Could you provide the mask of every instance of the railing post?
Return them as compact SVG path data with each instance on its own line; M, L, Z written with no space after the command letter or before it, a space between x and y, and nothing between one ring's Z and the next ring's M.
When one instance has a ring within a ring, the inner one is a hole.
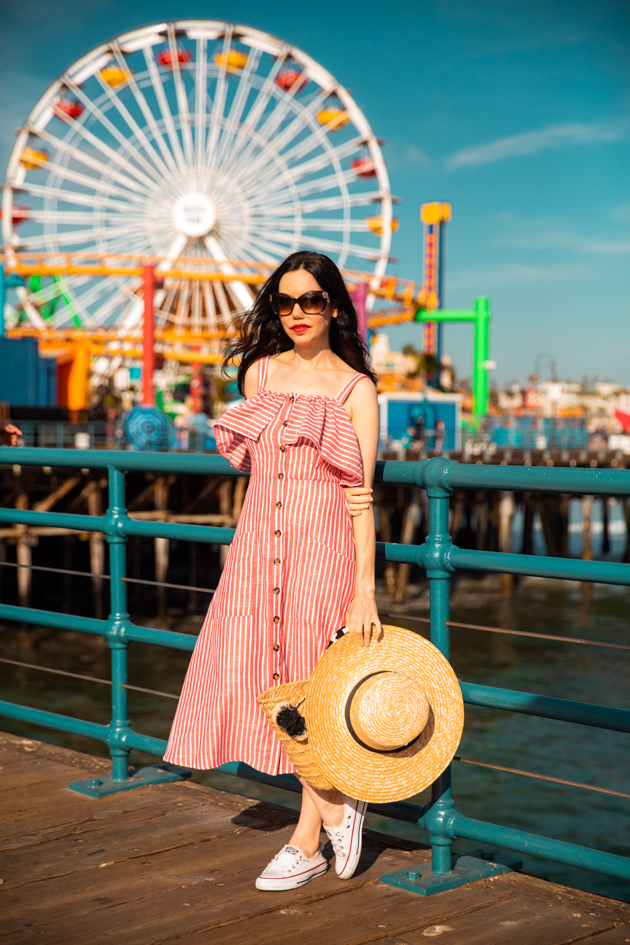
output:
M109 550L110 574L110 619L109 645L111 652L112 694L112 717L110 725L111 738L110 751L112 758L112 781L125 781L128 777L128 760L129 750L123 747L120 740L130 728L127 691L124 687L128 680L127 659L128 643L121 638L121 632L129 618L127 611L127 588L123 580L126 576L126 536L117 532L107 534ZM125 515L125 472L109 466L109 500L108 517L114 521Z
M427 494L429 498L429 533L426 540L426 571L430 584L430 640L446 658L450 660L450 631L448 626L450 602L450 571L448 565L448 558L452 544L449 532L449 490L444 486L445 461L427 464L425 476ZM451 872L451 849L453 840L447 829L448 818L454 808L451 789L451 766L432 785L431 815L428 823L430 840L432 847L432 873L436 876L444 876Z
M128 738L134 735L128 716L128 699L126 686L128 678L128 650L129 642L125 635L131 624L127 610L126 569L126 541L125 524L127 520L125 504L125 473L113 466L108 466L108 487L109 499L104 529L109 547L110 587L110 612L106 633L111 652L112 712L107 739L112 759L112 776L75 782L68 786L73 790L94 797L100 797L136 787L175 781L189 777L191 772L166 765L153 765L142 768L129 775L128 760L129 755Z
M472 856L459 857L453 864L452 847L454 837L453 822L456 815L451 786L451 767L449 766L432 785L431 803L421 812L419 823L427 830L432 849L431 864L423 864L411 870L401 870L381 876L381 882L427 896L507 871L511 867L505 862L492 862L494 854L489 854L489 861ZM449 608L452 540L449 531L449 498L452 491L447 477L451 462L441 457L416 463L414 480L418 486L424 486L429 498L429 531L420 556L430 583L430 637L433 644L450 662Z

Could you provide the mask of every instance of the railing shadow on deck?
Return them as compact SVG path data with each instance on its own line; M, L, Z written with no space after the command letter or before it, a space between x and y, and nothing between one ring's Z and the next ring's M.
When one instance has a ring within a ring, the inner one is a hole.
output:
M97 450L68 450L2 447L0 451L0 464L101 469L108 472L109 505L104 517L0 508L0 522L31 526L52 526L105 534L110 554L110 613L107 621L0 603L0 619L101 635L111 648L112 716L108 726L0 700L0 715L100 740L108 745L112 759L112 781L122 786L129 778L128 757L132 748L162 757L167 742L134 731L127 716L127 652L130 641L192 651L197 638L187 634L138 626L130 621L127 609L126 542L131 535L229 545L234 529L130 519L125 510L125 472L131 470L228 476L241 476L220 455L143 453ZM425 570L430 584L430 640L449 659L449 580L458 569L525 575L630 586L630 564L579 560L459 549L452 544L448 528L449 497L454 489L480 489L630 497L630 470L467 465L438 457L417 462L386 461L377 463L377 482L422 487L429 497L429 532L425 543L419 546L377 542L377 556L391 562L415 563ZM398 820L422 826L427 831L432 848L432 871L442 877L451 871L451 849L454 838L463 838L630 880L630 859L608 853L466 817L455 809L449 768L433 785L431 802L423 808L407 802L371 806L374 811ZM630 733L630 711L470 683L461 681L465 703ZM274 777L255 771L239 761L218 768L224 773L295 791L302 790L293 775Z

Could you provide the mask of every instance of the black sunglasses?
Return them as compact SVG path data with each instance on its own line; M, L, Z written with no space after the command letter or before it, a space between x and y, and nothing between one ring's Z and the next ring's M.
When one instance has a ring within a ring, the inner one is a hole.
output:
M295 298L283 293L271 293L269 297L270 304L273 311L277 316L284 317L290 315L293 311L296 303L299 305L303 313L307 315L313 315L322 314L325 310L330 297L327 292L321 290L319 291L313 291L302 294L299 298Z

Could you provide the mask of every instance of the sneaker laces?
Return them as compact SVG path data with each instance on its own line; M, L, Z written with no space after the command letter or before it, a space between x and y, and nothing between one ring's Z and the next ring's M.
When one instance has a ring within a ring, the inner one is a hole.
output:
M267 869L273 865L282 868L292 869L300 863L305 858L303 853L297 847L291 846L286 846L269 862Z
M343 844L345 824L345 813L344 817L339 825L329 828L324 825L324 828L331 842L335 856L344 856ZM351 813L349 813L347 818L351 818Z

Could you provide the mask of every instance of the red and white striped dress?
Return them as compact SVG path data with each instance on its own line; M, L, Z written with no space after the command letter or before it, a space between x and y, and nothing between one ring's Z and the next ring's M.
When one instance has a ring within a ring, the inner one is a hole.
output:
M363 374L353 375L335 398L266 391L267 358L260 361L258 391L254 397L228 410L214 427L218 448L236 469L252 472L237 530L221 577L190 662L164 760L206 770L230 761L242 761L263 772L274 774L294 772L293 765L281 747L256 700L256 695L272 686L309 677L335 631L345 624L346 612L354 591L355 557L352 525L342 486L360 485L364 478L359 443L343 403Z

